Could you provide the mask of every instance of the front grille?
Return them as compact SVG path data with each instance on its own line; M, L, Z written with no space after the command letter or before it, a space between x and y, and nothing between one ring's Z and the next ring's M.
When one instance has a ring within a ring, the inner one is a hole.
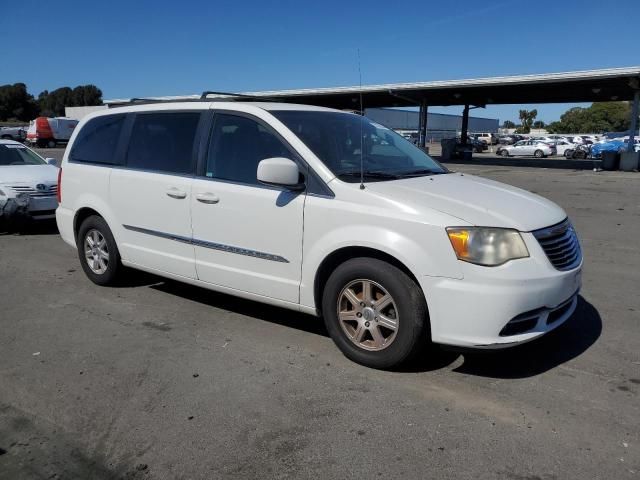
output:
M568 219L556 225L532 232L545 252L552 265L557 269L563 271L570 270L579 265L582 259L582 255L580 245L576 233Z
M47 187L41 191L34 186L18 185L9 185L7 186L18 193L25 193L32 197L47 197L56 196L57 192L57 184L49 185L44 187Z

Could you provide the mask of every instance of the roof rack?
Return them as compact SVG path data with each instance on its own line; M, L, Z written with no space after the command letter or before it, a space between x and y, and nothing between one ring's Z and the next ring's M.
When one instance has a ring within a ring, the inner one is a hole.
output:
M184 97L152 98L136 97L125 100L117 101L108 104L109 109L128 105L138 105L164 103L188 102L217 101L274 101L273 97L251 95L226 92L212 91L204 91L199 97L194 95ZM219 97L209 98L210 95L216 95Z
M200 100L208 100L208 95L216 95L220 96L231 97L230 100L244 99L248 99L254 101L273 101L273 97L250 95L252 94L232 93L228 92L212 91L205 91L200 95ZM221 100L229 100L225 98ZM216 100L215 98L210 100Z

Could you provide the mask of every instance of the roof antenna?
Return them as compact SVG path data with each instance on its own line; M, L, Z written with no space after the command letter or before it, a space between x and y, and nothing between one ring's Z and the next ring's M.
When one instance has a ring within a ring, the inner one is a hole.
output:
M360 112L361 119L360 120L360 189L363 190L365 189L364 180L363 150L363 123L364 119L362 118L364 115L363 105L362 84L361 66L360 55L360 51L358 47L357 51L358 61L359 85L359 90Z

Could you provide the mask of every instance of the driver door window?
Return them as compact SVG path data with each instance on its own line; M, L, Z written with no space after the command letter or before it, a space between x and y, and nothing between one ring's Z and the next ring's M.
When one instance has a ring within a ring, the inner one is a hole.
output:
M216 114L207 157L205 177L259 186L257 179L257 168L260 161L269 158L278 157L293 158L289 150L276 135L255 120L241 116L225 114Z

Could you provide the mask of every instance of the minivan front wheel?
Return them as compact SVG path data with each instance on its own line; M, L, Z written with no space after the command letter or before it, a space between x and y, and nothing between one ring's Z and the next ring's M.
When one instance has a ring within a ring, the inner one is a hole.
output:
M78 231L77 241L78 253L81 264L85 273L90 280L99 285L111 285L116 282L119 274L123 268L121 264L118 249L112 234L105 220L99 216L90 216L83 221Z
M356 258L343 263L332 273L327 282L323 294L323 313L326 326L333 340L345 355L354 361L373 368L387 369L399 366L427 345L429 336L424 333L428 323L427 309L423 294L418 285L404 272L395 266L383 261L371 258Z

